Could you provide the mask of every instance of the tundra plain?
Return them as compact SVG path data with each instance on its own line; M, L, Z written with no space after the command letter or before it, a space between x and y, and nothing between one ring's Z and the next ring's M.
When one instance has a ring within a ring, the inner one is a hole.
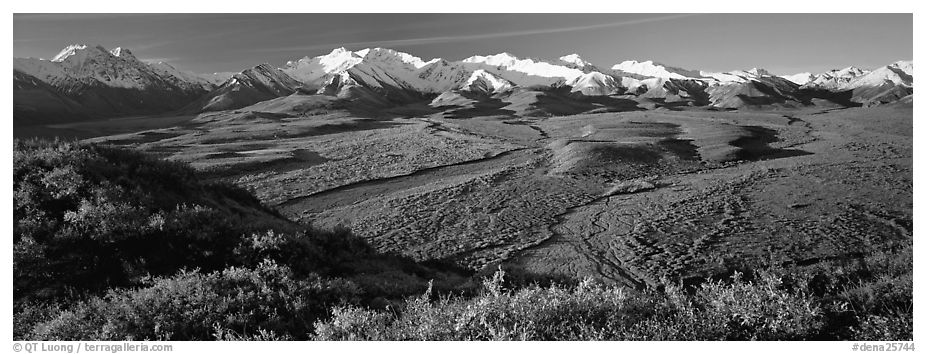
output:
M287 97L240 110L201 114L172 127L89 138L90 142L123 145L191 164L208 178L229 181L252 190L265 203L291 219L321 227L346 226L380 251L406 255L418 260L448 259L475 270L507 266L538 274L595 279L635 287L657 284L663 278L695 281L751 265L809 265L817 262L853 258L912 239L912 105L890 105L869 108L731 111L700 109L609 112L535 118L500 115L449 116L445 113L359 115L313 102L295 102Z

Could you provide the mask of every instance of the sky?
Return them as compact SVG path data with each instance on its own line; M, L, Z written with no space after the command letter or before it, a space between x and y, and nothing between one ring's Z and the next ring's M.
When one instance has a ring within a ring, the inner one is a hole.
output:
M326 54L338 47L356 50L371 47L384 47L406 52L427 60L437 57L458 60L474 55L486 55L507 52L519 57L554 58L573 53L600 67L608 67L625 60L652 60L672 66L718 72L759 67L781 75L802 72L818 72L849 66L873 68L899 60L913 60L913 14L495 14L448 14L14 14L14 57L51 58L67 45L75 43L128 48L141 60L165 61L179 68L196 72L238 71L263 63L281 66L287 61Z

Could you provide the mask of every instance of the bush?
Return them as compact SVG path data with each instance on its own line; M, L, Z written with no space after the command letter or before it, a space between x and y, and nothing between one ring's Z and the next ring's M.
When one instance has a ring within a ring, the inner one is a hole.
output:
M18 300L26 298L48 299L86 292L99 292L111 287L134 285L142 276L172 274L183 267L197 267L207 270L223 269L242 237L257 229L292 227L290 223L267 210L252 196L231 186L201 182L190 168L181 164L164 161L140 153L108 147L61 142L16 141L14 152L14 298Z
M205 274L198 271L184 271L172 277L152 279L148 287L132 290L114 290L102 297L95 297L77 304L48 320L36 324L29 336L30 340L197 340L220 339L306 339L313 330L313 322L328 316L329 308L339 304L355 302L360 291L352 283L340 280L327 280L317 277L297 279L287 267L266 260L254 269L229 268L222 271Z
M635 293L620 287L601 286L587 280L572 288L554 286L543 288L535 286L517 290L508 290L501 287L503 273L497 273L493 279L486 282L483 294L471 299L446 297L433 302L428 300L429 294L409 300L399 312L380 312L353 307L336 308L331 319L318 324L315 339L322 340L681 340L800 339L812 334L821 323L819 308L804 294L792 294L784 291L779 280L769 275L763 275L758 282L746 282L736 277L730 284L707 283L690 296L670 287L668 293Z
M255 264L265 259L274 259L289 266L298 274L319 273L329 275L343 275L354 271L346 264L358 258L374 258L378 256L374 249L361 239L355 236L348 229L338 228L328 231L308 228L297 232L282 233L272 230L253 234L245 238L239 243L234 251L238 264Z
M895 249L885 249L860 258L847 260L822 262L806 269L794 270L785 273L798 288L808 289L823 306L826 322L817 339L832 340L875 340L908 341L913 339L913 263L912 242L898 244Z
M711 282L702 285L691 299L692 310L682 312L681 320L686 321L693 339L756 340L799 340L815 334L822 325L822 313L818 303L802 290L792 292L785 289L781 278L766 272L761 272L753 282L742 281L742 274L737 273L729 283Z
M778 268L744 274L736 273L728 279L709 281L686 289L667 282L662 292L648 290L640 292L599 285L586 281L573 285L530 286L508 289L502 287L503 273L498 273L484 284L482 293L474 297L443 297L432 301L430 293L408 300L398 308L378 311L351 306L334 309L332 318L318 324L315 339L324 340L741 340L912 340L912 242L854 259L826 261L808 267Z

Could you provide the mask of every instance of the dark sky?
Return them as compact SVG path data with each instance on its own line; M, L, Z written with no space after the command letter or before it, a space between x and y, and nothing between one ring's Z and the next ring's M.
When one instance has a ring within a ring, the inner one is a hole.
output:
M897 60L912 59L913 14L454 14L14 14L14 56L50 58L70 43L130 48L140 59L166 61L182 69L199 72L238 71L265 62L278 66L289 60L325 54L340 46L355 50L371 47L386 47L410 53L427 60L436 57L457 60L473 55L487 55L506 51L520 57L554 58L574 52L602 68L626 60L651 60L685 68L719 71L762 67L780 75L806 71L816 72L853 65L865 68L881 66Z

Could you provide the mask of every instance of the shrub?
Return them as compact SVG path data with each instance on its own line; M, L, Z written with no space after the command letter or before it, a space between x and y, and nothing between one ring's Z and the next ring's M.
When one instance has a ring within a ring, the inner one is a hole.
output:
M315 339L322 340L675 340L799 339L811 334L820 324L819 310L804 294L789 294L782 289L779 280L764 274L759 282L746 282L736 277L730 284L707 283L690 296L674 289L662 294L652 292L636 293L620 287L603 286L587 280L572 288L553 286L545 288L535 286L517 290L509 290L501 287L503 273L497 273L493 279L486 282L483 294L471 299L446 297L435 301L429 300L430 293L410 300L397 312L380 312L353 307L337 308L331 319L318 324Z
M101 297L95 297L77 304L48 320L36 324L29 336L29 340L198 340L221 339L305 339L313 330L313 322L328 316L330 307L355 301L360 291L350 282L312 277L301 279L294 278L290 269L267 260L253 269L231 268L206 274L196 271L184 271L172 277L151 279L148 288L114 290Z
M803 291L790 292L783 288L781 278L763 271L753 282L742 281L742 274L736 273L729 284L718 282L709 282L702 285L694 295L691 301L695 308L691 313L690 329L693 336L697 338L733 340L799 340L815 333L821 326L821 311L818 304Z
M804 269L783 272L786 278L798 288L806 289L822 304L826 322L817 339L834 340L888 340L901 341L912 340L913 306L913 263L912 242L899 243L895 249L886 249L855 259L822 262Z
M242 236L254 230L276 227L285 229L289 223L266 209L252 196L241 190L227 185L204 183L185 165L161 160L145 154L115 148L66 142L16 141L14 145L14 298L20 300L26 298L49 299L85 292L99 292L111 287L132 285L145 275L169 275L184 267L196 267L208 270L224 269Z

